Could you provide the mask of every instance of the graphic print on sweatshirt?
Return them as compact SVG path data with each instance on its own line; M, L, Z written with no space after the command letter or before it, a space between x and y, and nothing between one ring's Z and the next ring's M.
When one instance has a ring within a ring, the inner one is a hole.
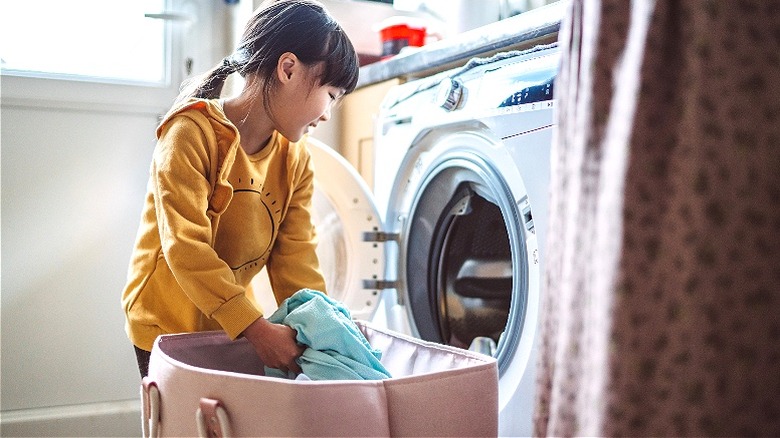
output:
M238 279L245 277L251 279L267 262L281 222L282 204L274 193L266 189L263 179L251 177L235 177L231 175L230 182L233 187L233 197L228 207L220 219L214 247L219 256L229 265Z

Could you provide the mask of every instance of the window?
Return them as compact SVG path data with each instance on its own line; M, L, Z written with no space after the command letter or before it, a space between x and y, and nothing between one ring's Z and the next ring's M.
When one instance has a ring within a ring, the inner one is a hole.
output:
M59 0L16 1L3 1L0 7L0 52L3 74L28 76L94 80L112 82L164 84L168 81L167 52L165 21L145 17L145 13L155 13L165 10L165 0L132 0L128 1L76 0L65 1Z

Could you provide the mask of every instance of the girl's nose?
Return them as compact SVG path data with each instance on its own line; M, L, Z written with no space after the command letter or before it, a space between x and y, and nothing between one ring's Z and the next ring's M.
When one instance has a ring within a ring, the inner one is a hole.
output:
M332 107L328 106L325 111L320 117L320 120L323 121L328 121L331 117L331 108Z

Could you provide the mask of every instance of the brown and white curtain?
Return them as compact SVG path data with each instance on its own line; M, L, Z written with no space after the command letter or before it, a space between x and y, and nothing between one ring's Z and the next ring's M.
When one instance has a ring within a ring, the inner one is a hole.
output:
M561 27L562 63L556 86L558 115L552 162L551 217L546 262L541 354L534 434L542 436L780 436L780 0L573 0Z

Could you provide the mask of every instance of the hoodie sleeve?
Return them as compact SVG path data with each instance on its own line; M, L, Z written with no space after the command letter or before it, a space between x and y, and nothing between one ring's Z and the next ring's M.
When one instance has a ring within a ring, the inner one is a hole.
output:
M261 315L246 295L245 288L236 282L233 272L225 262L219 258L213 247L214 231L214 220L220 215L209 202L215 186L209 176L214 174L216 137L206 121L184 115L176 115L162 127L153 162L152 175L155 204L163 254L176 280L192 302L208 317L216 319L231 339L235 339L247 326Z

